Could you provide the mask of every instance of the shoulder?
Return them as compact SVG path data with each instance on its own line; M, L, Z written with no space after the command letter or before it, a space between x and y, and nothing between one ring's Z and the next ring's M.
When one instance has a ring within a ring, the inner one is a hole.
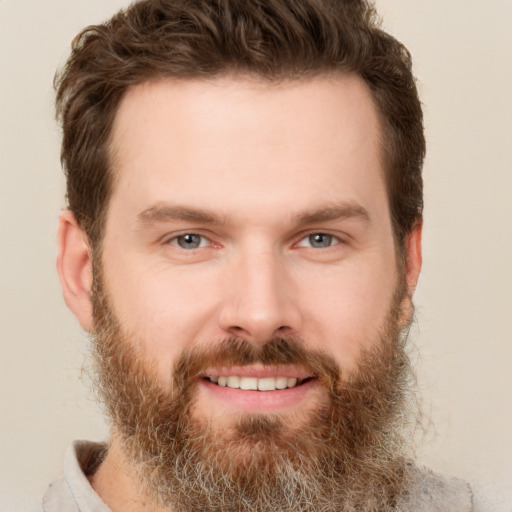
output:
M82 511L99 512L111 512L94 491L88 480L87 475L91 473L101 460L105 449L105 445L84 441L75 441L68 449L65 457L64 468L64 475L49 486L43 497L43 512L78 512Z
M474 512L473 505L473 496L471 488L467 482L451 476L435 473L427 468L420 468L411 464L410 469L413 477L411 485L398 508L399 511L430 512Z
M79 512L79 508L74 498L70 488L64 476L63 476L51 484L50 484L46 492L43 497L43 511L46 512L62 511L69 512Z
M471 485L473 492L473 512L510 512L512 509L512 487L506 477L504 478L500 475L494 475L493 479L488 478L483 481L476 481L475 485Z

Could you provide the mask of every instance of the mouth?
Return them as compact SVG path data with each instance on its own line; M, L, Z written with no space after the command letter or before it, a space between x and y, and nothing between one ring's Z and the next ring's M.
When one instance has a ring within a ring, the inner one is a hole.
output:
M301 403L312 389L316 387L318 380L316 376L299 369L289 368L249 366L245 367L218 369L205 372L199 376L199 382L208 393L210 399L220 401L226 406L231 409L253 412L268 410L275 410L297 405Z
M315 377L308 377L304 378L280 376L276 377L265 377L261 378L245 376L231 375L222 375L218 376L202 377L207 381L218 386L249 391L261 391L265 392L270 391L283 390L298 387L312 380Z

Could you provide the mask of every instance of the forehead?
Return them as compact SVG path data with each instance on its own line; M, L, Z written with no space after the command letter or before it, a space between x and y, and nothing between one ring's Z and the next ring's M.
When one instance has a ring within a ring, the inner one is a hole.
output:
M113 198L131 196L142 208L152 201L184 201L221 208L238 208L239 213L251 205L262 208L274 206L286 198L288 209L301 201L312 203L316 199L327 202L336 202L339 194L356 196L341 199L353 200L377 192L382 196L384 184L381 159L380 129L378 115L370 93L363 81L355 76L338 76L274 83L237 77L225 77L212 80L163 80L144 83L129 90L120 105L113 127L111 142L116 177Z

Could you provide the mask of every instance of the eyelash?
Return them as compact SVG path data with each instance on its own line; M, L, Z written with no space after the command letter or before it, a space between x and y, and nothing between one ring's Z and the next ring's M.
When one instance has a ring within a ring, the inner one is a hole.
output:
M311 245L307 247L315 249L327 249L341 243L340 237L331 234L327 232L311 232L305 236L301 238L301 239L298 245L300 247L306 247L300 244L304 241L308 239L310 243L313 237L323 237L327 238L330 243L328 245L320 247L314 247Z
M202 234L194 232L186 232L175 236L174 236L166 242L166 243L177 247L186 251L205 248L213 243L209 238ZM316 231L303 235L296 245L299 247L308 247L314 249L328 249L342 242L342 240L337 236L326 232ZM309 240L310 244L313 237L326 237L328 240L328 245L321 247L314 247L311 245L303 245L303 242ZM189 247L187 248L180 245L180 239L184 239L186 237L199 237L199 242L197 246Z
M187 251L197 249L203 248L212 242L205 236L199 233L191 232L187 232L182 234L174 236L165 243L173 245L179 248ZM191 247L187 248L183 247L179 244L180 239L183 239L187 237L196 237L200 238L199 245L196 247ZM205 241L210 242L205 245L202 243Z

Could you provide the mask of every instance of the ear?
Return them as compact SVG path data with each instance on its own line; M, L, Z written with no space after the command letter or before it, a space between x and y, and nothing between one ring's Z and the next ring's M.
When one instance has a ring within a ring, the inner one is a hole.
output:
M409 326L413 318L414 308L412 299L418 280L422 264L422 251L421 246L422 224L418 223L412 231L406 236L404 249L405 251L405 277L407 289L407 293L402 298L399 323L401 327L405 327Z
M70 310L74 313L83 329L89 333L92 329L92 305L91 301L92 279L92 252L86 235L80 227L71 211L67 210L60 214L58 232L58 247L57 268L65 301Z
M405 241L405 269L408 292L410 297L412 297L416 288L422 265L422 224L420 221L407 237Z

